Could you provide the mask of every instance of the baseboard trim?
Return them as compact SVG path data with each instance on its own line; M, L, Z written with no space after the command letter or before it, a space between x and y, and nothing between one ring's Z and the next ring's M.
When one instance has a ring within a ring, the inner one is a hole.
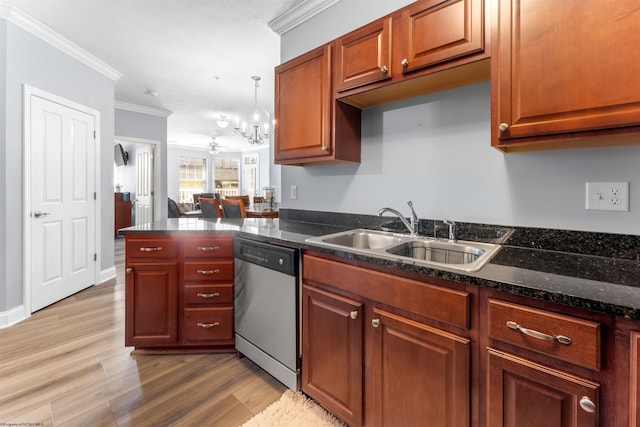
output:
M27 313L24 305L20 305L7 311L0 313L0 329L4 329L22 321L30 317L30 313Z
M117 267L113 266L109 268L101 271L98 284L101 284L106 282L116 277L116 268Z

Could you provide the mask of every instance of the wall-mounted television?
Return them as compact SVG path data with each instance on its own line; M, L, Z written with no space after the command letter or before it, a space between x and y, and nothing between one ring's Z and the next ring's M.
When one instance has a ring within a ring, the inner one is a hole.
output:
M120 143L114 145L114 159L116 166L124 166L127 164L129 156L127 151L126 153Z

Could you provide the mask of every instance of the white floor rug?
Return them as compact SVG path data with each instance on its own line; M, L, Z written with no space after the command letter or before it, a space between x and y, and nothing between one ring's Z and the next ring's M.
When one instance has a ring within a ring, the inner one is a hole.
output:
M342 422L326 411L312 400L301 393L287 390L280 399L272 404L264 410L253 417L241 427L278 427L282 426L293 427L341 427L345 426Z

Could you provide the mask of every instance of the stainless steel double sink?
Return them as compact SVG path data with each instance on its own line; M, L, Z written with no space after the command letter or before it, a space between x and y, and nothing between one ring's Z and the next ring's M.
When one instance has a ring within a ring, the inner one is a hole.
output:
M442 267L449 269L468 271L475 271L479 269L500 249L500 245L486 243L463 241L451 241L419 236L365 229L356 229L347 231L305 239L308 242L323 247L341 250L392 260L402 261L434 268Z

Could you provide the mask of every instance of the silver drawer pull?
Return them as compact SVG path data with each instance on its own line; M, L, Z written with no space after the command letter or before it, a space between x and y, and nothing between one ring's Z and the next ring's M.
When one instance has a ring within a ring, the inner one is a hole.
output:
M219 322L209 323L200 323L200 322L196 324L198 325L196 326L207 329L210 328L219 326L220 324Z
M512 321L507 321L507 325L510 329L517 330L526 335L537 339L549 341L556 341L562 344L569 345L572 343L572 340L568 337L560 335L555 335L557 336L547 334L530 329L525 328L521 326L517 323Z
M163 249L163 247L141 247L140 250L142 252L151 252L162 251Z
M214 274L219 273L219 271L218 269L214 270L203 270L199 269L198 268L197 273L205 275L210 275Z
M217 292L215 293L197 293L197 296L203 298L207 298L219 297L220 295L221 294Z
M213 247L199 247L195 248L199 251L202 251L207 252L219 250L220 248L219 246L215 246Z
M358 315L358 311L351 311L350 314L350 318L355 320L356 318L357 320Z

